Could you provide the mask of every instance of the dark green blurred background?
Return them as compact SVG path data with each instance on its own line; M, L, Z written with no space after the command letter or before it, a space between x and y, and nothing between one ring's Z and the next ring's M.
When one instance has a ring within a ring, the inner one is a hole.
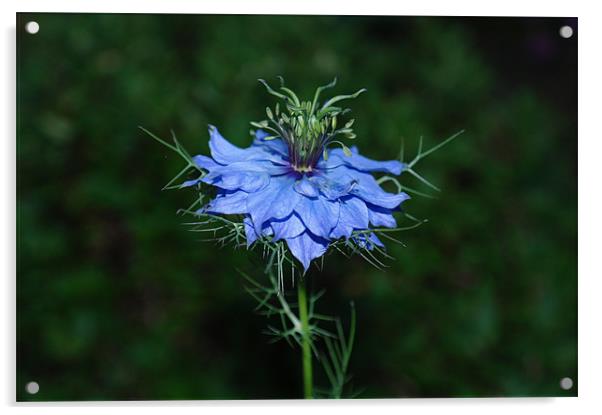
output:
M196 399L297 398L301 392L299 354L284 343L270 344L261 331L268 322L252 312L255 303L244 291L236 266L263 278L256 256L198 241L197 235L187 231L175 210L191 203L193 191L161 192L161 187L183 166L179 158L137 130L139 124L166 138L172 128L191 153L208 152L206 124L215 124L225 136L240 146L249 144L249 121L262 118L265 106L273 102L256 80L284 75L290 86L306 95L338 75L340 82L334 92L347 93L366 86L368 92L352 103L361 153L376 159L395 158L403 136L411 155L421 134L430 147L460 129L468 130L459 140L425 160L418 171L444 189L437 200L415 198L405 205L413 215L430 220L426 226L401 235L407 247L388 245L395 259L383 273L361 260L328 256L325 270L312 278L313 289L328 289L318 307L325 313L348 315L348 302L354 299L358 313L357 341L351 363L354 387L366 397L575 396L578 388L563 392L558 383L565 375L577 379L577 189L576 20L541 18L445 18L23 14L17 16L18 113L17 396L21 400ZM40 33L31 36L22 29L29 19L40 23ZM38 395L27 396L23 386L32 379L41 385ZM563 24L572 24L576 35L566 40L557 34Z

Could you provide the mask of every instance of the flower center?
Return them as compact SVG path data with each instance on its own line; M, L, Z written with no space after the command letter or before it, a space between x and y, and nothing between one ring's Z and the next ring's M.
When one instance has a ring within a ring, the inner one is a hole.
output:
M310 165L306 166L300 166L292 165L293 170L300 173L309 173L313 172L313 166Z
M328 159L328 148L330 144L339 144L346 155L351 155L349 148L339 140L338 135L350 139L355 138L352 127L354 120L347 121L342 128L338 128L338 119L351 109L334 106L337 102L347 99L354 99L366 90L361 89L353 94L347 95L339 95L329 99L321 105L318 101L321 92L325 89L334 87L336 83L336 78L329 84L317 88L312 101L301 101L293 91L284 86L284 80L280 77L281 83L280 92L275 91L263 80L259 80L266 88L269 93L284 101L284 107L282 111L278 102L273 110L267 106L266 110L267 120L250 123L255 127L268 131L270 135L265 140L280 138L287 144L291 167L296 171L302 173L311 173L321 158Z

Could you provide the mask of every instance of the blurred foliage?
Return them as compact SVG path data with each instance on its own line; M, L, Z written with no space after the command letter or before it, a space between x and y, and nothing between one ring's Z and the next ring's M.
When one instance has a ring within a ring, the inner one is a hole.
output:
M423 163L421 172L444 190L436 200L415 198L405 205L413 215L429 219L429 224L402 235L407 247L388 244L395 261L383 272L358 259L329 255L324 271L311 276L312 287L328 290L318 306L333 314L345 313L352 299L358 311L357 338L350 370L363 397L575 396L578 390L561 391L559 379L577 376L577 174L576 39L561 39L557 32L565 19L513 18L455 18L22 14L17 18L18 36L17 398L21 400L198 399L296 398L301 392L300 361L286 343L269 344L261 331L267 322L252 312L254 302L244 291L236 266L260 278L261 260L255 256L201 242L174 212L190 203L192 192L160 192L161 187L179 170L182 161L136 129L139 124L165 137L172 128L190 151L207 153L207 123L215 124L225 136L239 145L249 144L249 121L261 118L271 99L255 79L284 75L292 87L307 94L336 75L340 81L335 93L366 87L369 91L353 102L359 146L364 154L378 160L396 157L402 136L411 155L420 135L429 146L463 128L467 133ZM29 19L40 23L40 33L31 36L21 29ZM40 384L40 393L29 397L22 387L32 379Z

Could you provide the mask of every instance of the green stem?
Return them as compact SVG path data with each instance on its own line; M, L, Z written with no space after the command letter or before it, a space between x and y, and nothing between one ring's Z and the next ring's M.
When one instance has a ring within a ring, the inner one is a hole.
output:
M300 277L298 284L298 297L300 318L302 334L302 365L303 373L304 395L304 399L313 399L313 385L312 362L312 357L310 331L307 304L307 298L304 279Z

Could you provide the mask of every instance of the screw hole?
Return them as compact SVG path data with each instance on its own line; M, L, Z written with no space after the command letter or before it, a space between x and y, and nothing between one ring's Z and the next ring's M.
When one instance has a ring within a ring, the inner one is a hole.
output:
M564 390L568 390L572 389L573 385L573 380L569 377L565 377L560 380L560 387Z
M39 385L37 382L33 381L26 384L25 388L28 394L34 395L38 393L39 389Z
M573 29L569 26L563 26L559 29L559 33L561 37L567 39L572 37L573 33Z
M39 29L40 28L38 23L34 21L31 21L27 23L26 22L25 29L29 34L34 34L38 33Z

